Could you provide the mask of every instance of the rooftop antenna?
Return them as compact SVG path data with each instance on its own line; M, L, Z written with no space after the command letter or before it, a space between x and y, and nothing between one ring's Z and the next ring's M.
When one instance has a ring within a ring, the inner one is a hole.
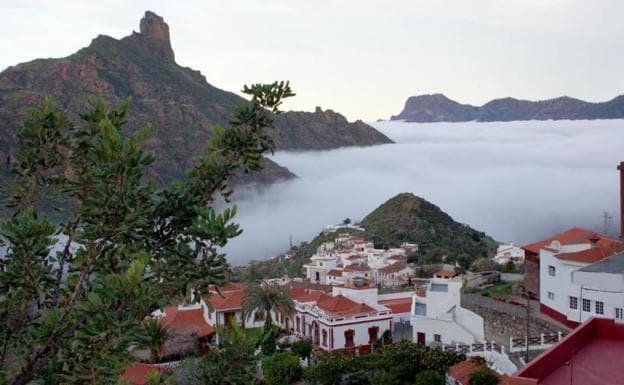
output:
M605 235L609 235L610 229L611 220L613 217L605 210L602 215L603 223L603 231Z
M292 250L293 245L292 240L292 234L289 234L289 250Z

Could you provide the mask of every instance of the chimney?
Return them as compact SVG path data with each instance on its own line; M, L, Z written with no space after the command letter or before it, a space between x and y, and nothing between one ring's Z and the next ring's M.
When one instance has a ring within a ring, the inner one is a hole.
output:
M623 239L624 237L624 161L622 161L617 168L620 172L620 220L621 224L620 235Z
M592 248L597 246L597 244L600 239L600 237L595 233L594 233L590 235L589 240Z

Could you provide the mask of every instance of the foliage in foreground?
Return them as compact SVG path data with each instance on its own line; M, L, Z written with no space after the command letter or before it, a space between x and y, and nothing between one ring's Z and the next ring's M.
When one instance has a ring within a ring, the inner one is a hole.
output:
M51 384L74 383L113 384L129 359L128 350L144 332L141 323L151 312L191 293L200 294L208 284L225 282L229 265L218 249L242 231L232 221L237 209L226 209L219 213L211 207L218 196L230 197L228 178L241 170L245 172L259 170L263 153L273 150L273 143L263 130L272 125L272 113L277 113L283 98L293 96L288 83L256 85L242 90L253 99L237 109L228 128L215 127L205 155L182 181L158 190L143 171L155 158L141 149L151 132L150 126L137 130L126 130L130 105L129 100L109 110L101 99L89 98L91 109L81 115L81 123L72 122L50 99L43 110L34 109L19 134L21 143L13 170L18 181L11 198L14 215L0 230L7 247L6 257L0 263L0 384L24 385L35 380ZM67 220L58 227L39 215L38 209L48 196L58 196L72 203Z
M262 363L264 378L266 385L289 385L294 380L300 378L302 371L298 357L294 354L290 352L276 352Z
M453 352L445 352L438 349L433 349L407 341L402 341L396 344L387 345L369 354L354 357L336 353L321 353L317 356L316 365L304 369L304 378L306 383L317 385L349 384L357 379L357 383L362 383L362 377L372 384L413 384L418 374L424 371L433 371L441 374L446 372L449 367L465 359L464 355Z

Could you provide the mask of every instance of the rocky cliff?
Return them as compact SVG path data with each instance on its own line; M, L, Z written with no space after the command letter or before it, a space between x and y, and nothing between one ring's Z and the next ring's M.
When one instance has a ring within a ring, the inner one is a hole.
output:
M544 120L583 119L617 119L624 118L624 94L609 101L601 103L592 103L569 97L562 97L540 101L531 101L509 98L495 99L479 107L465 104L458 103L440 94L414 96L408 99L401 113L391 117L391 120L403 120L411 122L441 122L486 121Z
M183 176L185 172L201 154L214 124L227 125L233 110L246 100L234 94L212 86L200 72L177 64L170 40L169 27L162 17L148 11L140 22L140 31L119 40L106 36L97 36L89 46L67 57L59 59L40 59L10 67L0 74L0 159L10 159L18 144L16 135L28 107L42 105L45 95L51 95L68 111L77 112L85 109L87 95L101 96L109 103L116 103L129 96L134 99L129 127L137 128L150 121L156 132L147 149L153 152L158 160L150 173L162 182ZM276 129L271 132L280 149L324 149L352 145L366 145L389 142L382 134L361 122L349 123L341 115L327 111L312 113L291 112L278 116ZM266 168L258 175L241 176L244 181L268 182L294 176L286 169L266 159Z

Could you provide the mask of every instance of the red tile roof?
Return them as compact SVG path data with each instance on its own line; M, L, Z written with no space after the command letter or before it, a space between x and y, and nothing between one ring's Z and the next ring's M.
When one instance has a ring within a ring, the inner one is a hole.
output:
M456 275L454 271L448 270L441 270L435 273L434 272L434 276L439 276L447 278L452 278Z
M236 291L221 291L221 294L217 293L213 293L205 300L212 305L215 310L219 311L237 309L241 309L244 296L244 290L241 289Z
M395 255L388 257L388 260L407 260L407 256L403 255Z
M350 260L363 259L367 257L356 255L351 255L346 258L348 260Z
M343 316L348 315L354 315L370 313L376 311L372 308L364 303L358 303L353 301L348 298L341 295L335 296L324 295L317 302L317 306L322 310L330 314Z
M394 263L379 269L378 271L385 274L395 273L400 271L408 267L404 264L400 263Z
M344 267L343 272L355 272L357 271L362 272L366 272L371 270L369 266L366 264L354 264Z
M577 243L588 242L589 237L591 237L594 233L593 231L577 227L573 227L563 232L546 239L526 245L522 247L524 250L539 254L539 250L548 246L554 241L559 241L562 245Z
M328 276L342 277L342 270L334 269L333 269L328 272Z
M484 366L484 364L475 360L471 359L467 359L452 366L448 370L450 375L462 385L469 385L469 379L471 374Z
M296 288L303 289L314 290L326 292L330 292L332 290L332 286L330 285L321 284L313 283L309 281L289 281L285 286L292 290Z
M315 302L319 300L323 296L327 294L322 291L315 290L311 290L299 288L294 288L290 290L290 298L301 303L306 302Z
M161 318L164 327L175 331L182 334L194 334L200 337L208 336L214 333L215 329L205 320L202 308L186 309L173 306L165 308L164 316Z
M382 300L378 303L391 309L393 313L407 313L411 312L412 298L398 298L400 299Z
M143 385L148 384L147 375L153 371L157 371L164 372L164 368L154 365L145 364L141 363L136 363L127 367L124 372L121 376L121 379L133 385Z
M624 251L624 243L608 238L600 238L600 239L595 246L581 251L557 254L554 256L560 259L584 263L594 263L621 252Z

